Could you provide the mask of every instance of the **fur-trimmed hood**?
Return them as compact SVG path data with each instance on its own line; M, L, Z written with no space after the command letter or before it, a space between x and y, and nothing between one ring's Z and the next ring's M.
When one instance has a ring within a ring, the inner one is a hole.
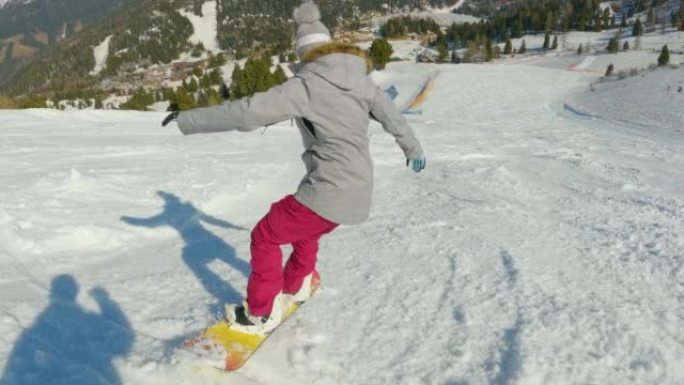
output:
M325 79L341 89L350 90L364 84L366 75L372 71L372 63L363 50L353 45L339 42L331 42L312 49L306 53L302 61L299 73L307 72L311 72Z

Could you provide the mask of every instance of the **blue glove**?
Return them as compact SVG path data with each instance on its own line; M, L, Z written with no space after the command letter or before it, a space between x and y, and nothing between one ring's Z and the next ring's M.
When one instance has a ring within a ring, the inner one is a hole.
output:
M416 173L418 173L425 169L427 161L424 155L420 155L415 158L416 159L408 160L407 161L407 167L410 163L412 168Z

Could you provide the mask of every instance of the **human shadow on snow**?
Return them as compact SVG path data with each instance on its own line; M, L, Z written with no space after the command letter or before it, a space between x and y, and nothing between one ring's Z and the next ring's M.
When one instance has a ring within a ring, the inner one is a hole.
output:
M136 218L125 216L120 219L131 225L152 228L163 226L169 226L175 229L180 235L185 243L182 253L183 260L200 282L206 291L212 295L217 301L209 310L214 314L220 314L223 303L239 302L242 296L232 285L210 269L210 264L217 260L225 263L248 277L251 270L249 263L238 258L234 248L222 239L206 229L202 222L228 229L247 230L241 227L211 216L203 212L190 203L183 202L175 195L161 191L157 194L164 199L163 213L149 218Z
M79 290L76 280L70 275L59 275L52 280L49 305L36 319L33 325L25 329L18 339L6 363L3 375L0 381L0 385L26 385L41 384L64 385L118 385L122 383L112 361L116 357L124 356L130 352L134 341L134 335L129 322L117 303L109 297L107 291L99 287L92 289L89 293L99 307L99 312L91 312L80 306L76 301Z

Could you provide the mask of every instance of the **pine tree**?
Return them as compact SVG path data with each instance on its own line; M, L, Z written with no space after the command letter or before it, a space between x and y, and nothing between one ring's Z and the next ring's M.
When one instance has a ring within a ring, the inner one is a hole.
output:
M277 65L276 68L275 72L273 74L273 84L275 85L279 85L286 82L288 78L285 72L281 66L282 65Z
M444 63L446 62L449 55L448 49L446 41L442 41L438 46L438 63Z
M485 57L485 61L488 62L492 61L495 57L495 56L491 41L487 38L485 38L484 51Z
M0 109L13 109L17 107L16 101L11 98L6 96L0 95Z
M515 38L519 38L523 36L524 34L524 28L522 20L523 19L519 17L516 21L513 31L513 37Z
M210 75L204 74L200 79L199 83L200 89L206 89L210 87L211 86L211 82L209 76Z
M554 35L554 37L551 48L553 50L557 50L558 48L558 39L557 35Z
M216 55L217 65L218 63L217 68L226 64L226 59L223 53L219 53Z
M208 107L209 105L209 101L207 96L205 92L201 91L200 91L198 95L197 104L198 107Z
M458 54L456 50L455 49L452 53L451 58L451 63L455 64L459 64L461 63L461 59Z
M577 53L578 55L582 55L583 53L583 47L581 43L580 44L578 48Z
M178 109L182 111L189 110L197 107L196 102L194 98L185 88L179 87L176 92L171 99L171 104L175 104Z
M512 52L512 44L510 39L506 39L506 41L504 49L504 54L511 54Z
M653 7L649 7L649 10L647 16L647 24L648 24L650 29L652 30L653 29L655 24L656 24L656 16Z
M220 93L220 97L224 100L230 100L231 98L230 88L224 83L223 83L220 88L219 93Z
M617 53L619 50L619 44L617 38L614 37L610 39L607 47L607 51L610 53Z
M614 69L614 65L611 63L610 63L607 68L605 75L607 77L611 76L613 73Z
M669 50L667 45L664 45L658 58L658 66L665 66L669 63L670 57Z
M569 26L570 20L569 22L569 17L565 16L564 18L563 16L562 26L562 30L563 34L567 33L569 30Z
M523 54L527 52L527 49L525 40L523 38L520 48L518 50L519 53Z
M627 17L626 13L622 13L621 22L620 27L622 28L626 28L627 26Z
M243 69L236 65L233 71L230 92L221 92L224 96L227 94L234 99L238 99L252 95L258 92L264 92L280 82L286 80L286 76L282 68L278 65L275 73L271 73L272 60L270 56L265 55L260 58L252 57L247 60ZM219 79L219 85L223 81Z
M386 38L380 38L373 41L369 50L368 54L372 61L374 66L377 70L381 70L385 69L386 65L389 61L393 52L392 47L389 42Z
M190 82L187 86L187 88L188 92L193 93L197 92L199 88L198 82L197 81L195 77L192 77L191 81Z
M244 97L249 93L246 89L246 81L244 73L239 64L236 63L233 70L231 78L232 81L229 95L233 99L238 99Z
M594 31L597 32L601 32L603 29L603 22L601 17L596 16L594 19Z
M546 18L545 27L545 31L548 31L546 32L553 30L555 25L555 19L554 15L552 11L549 11L547 14Z
M633 27L633 31L632 32L633 36L641 36L643 33L643 27L639 17L637 19Z
M547 31L545 34L544 40L543 47L544 50L548 50L550 46L550 33Z
M148 107L154 103L154 98L152 93L149 93L141 87L136 91L128 101L120 105L119 108L125 110L132 110L147 111ZM80 109L81 102L79 102L79 107Z
M470 63L474 61L480 55L479 36L475 39L468 42L466 50L463 57L463 63Z
M495 59L499 59L501 55L501 50L499 46L497 45L493 45L492 50L492 58Z
M607 28L609 27L610 17L610 11L609 7L605 7L602 14L602 24L603 28Z
M625 41L622 48L624 52L629 50L629 42L627 41Z
M264 56L260 59L251 59L246 62L246 70L253 75L255 81L253 85L252 92L250 92L250 96L257 92L264 92L273 87L273 77L270 71L272 64L271 56Z
M223 84L223 81L221 71L217 68L216 68L210 72L208 77L209 79L209 84L212 85L219 85Z
M222 101L221 97L217 91L213 89L210 89L206 91L209 106L221 105Z

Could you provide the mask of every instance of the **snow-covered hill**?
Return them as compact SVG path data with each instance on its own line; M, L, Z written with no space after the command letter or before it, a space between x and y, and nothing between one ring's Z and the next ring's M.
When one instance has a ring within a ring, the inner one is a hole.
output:
M182 15L190 20L193 26L194 32L189 41L194 44L202 43L204 47L207 51L211 51L215 53L219 52L220 48L217 41L217 28L216 1L208 1L202 4L202 17L198 16L192 13L181 10L181 15Z
M8 5L12 4L21 3L25 3L33 0L0 0L0 9L1 9Z
M251 134L232 133L187 137L158 125L164 114L92 111L66 112L34 110L0 112L0 282L0 384L296 384L601 384L680 384L684 382L684 309L680 303L684 293L684 135L676 130L582 116L563 108L567 95L588 88L586 73L534 64L441 66L433 93L422 108L423 114L409 117L426 149L429 168L418 176L407 170L400 149L376 124L370 128L377 183L372 219L360 226L343 227L324 239L319 259L324 288L258 352L242 371L229 375L179 363L175 350L183 339L212 322L223 302L238 300L245 289L249 254L249 231L273 201L294 190L303 172L300 134L286 122ZM407 73L403 63L378 80L392 84L392 73ZM124 217L147 218L143 227L126 224ZM636 104L633 109L670 107ZM667 114L643 114L654 119Z

